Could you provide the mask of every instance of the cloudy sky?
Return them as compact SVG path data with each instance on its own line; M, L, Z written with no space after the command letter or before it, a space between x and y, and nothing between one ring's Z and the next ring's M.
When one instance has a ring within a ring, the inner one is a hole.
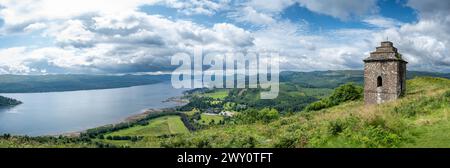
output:
M170 64L170 57L178 52L192 52L194 47L201 47L206 51L222 51L275 50L280 52L280 67L284 70L311 71L315 70L362 69L362 61L379 43L387 38L392 41L409 63L408 68L412 70L450 72L450 1L440 0L342 0L221 0L214 1L198 0L171 0L165 1L151 0L0 0L0 74L99 73L166 72L174 69Z

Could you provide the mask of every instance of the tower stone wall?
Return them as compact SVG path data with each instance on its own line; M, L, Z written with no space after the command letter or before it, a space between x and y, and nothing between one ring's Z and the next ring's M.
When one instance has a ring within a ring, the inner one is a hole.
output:
M380 47L377 47L375 52L372 52L368 58L364 59L364 99L366 104L378 104L389 101L394 100L405 94L406 88L406 66L407 62L403 60L402 56L397 51L392 42L386 41L387 42L382 42Z

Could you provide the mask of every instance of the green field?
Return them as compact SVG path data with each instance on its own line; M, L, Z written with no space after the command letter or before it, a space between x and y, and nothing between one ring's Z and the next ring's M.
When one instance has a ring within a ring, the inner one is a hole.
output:
M204 96L206 96L216 99L224 99L227 95L228 97L228 91L226 90L217 90L219 91L215 91L211 93L205 93Z
M121 130L107 134L105 134L105 137L110 136L157 136L166 135L181 134L190 132L187 129L184 125L179 116L165 116L163 117L157 118L149 121L148 125L142 126L141 125Z
M213 115L201 114L201 119L199 121L200 124L206 124L206 125L210 123L210 122L214 120L214 124L215 122L216 124L220 122L222 119L223 121L223 116L219 115Z

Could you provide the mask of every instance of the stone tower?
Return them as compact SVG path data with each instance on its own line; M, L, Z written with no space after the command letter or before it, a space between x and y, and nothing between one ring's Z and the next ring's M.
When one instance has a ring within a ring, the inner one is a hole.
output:
M407 62L403 60L401 54L398 53L392 42L386 41L381 43L381 47L376 47L376 51L371 53L369 57L364 60L364 100L366 104L378 104L389 101L394 100L405 94L406 86L406 66Z

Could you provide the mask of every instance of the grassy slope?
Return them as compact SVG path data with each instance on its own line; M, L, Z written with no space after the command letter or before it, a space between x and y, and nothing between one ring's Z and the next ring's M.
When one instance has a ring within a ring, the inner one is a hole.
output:
M105 143L112 144L116 146L129 147L159 147L160 140L157 136L167 135L182 134L189 132L182 122L179 116L164 116L154 119L150 120L148 125L142 126L137 126L121 130L111 133L103 135L106 137L109 136L143 136L142 140L135 142L128 140L120 140L94 139L94 141Z
M204 95L215 99L223 99L228 95L228 91L226 90L219 90L211 93L207 93Z
M13 137L6 139L0 138L0 148L83 148L90 147L92 148L96 146L90 143L76 142L65 142L61 140L59 140L40 142L41 141L35 139L31 140L24 139L23 137Z
M165 141L163 145L170 147L450 147L450 134L447 130L450 126L448 119L450 107L450 80L441 78L432 78L422 77L407 81L408 92L407 96L399 100L381 105L364 106L363 101L350 102L324 110L306 113L301 113L286 117L268 124L260 123L245 125L219 126L194 133L171 138Z
M201 114L201 118L199 122L199 123L207 125L213 120L214 120L214 124L215 122L216 124L220 122L222 119L223 121L223 116L219 115L213 115Z
M416 95L415 101L424 102L426 108L414 107L416 110L423 113L420 117L412 118L413 128L409 130L409 134L415 135L412 142L403 144L402 147L444 147L449 148L450 146L450 80L439 81L439 79L428 79L424 80L418 80L413 83L411 93ZM435 101L427 101L427 98L421 98L424 96L430 96L434 97L441 94L443 94L446 99L442 101L442 104L438 103ZM434 109L432 110L426 110L428 109Z
M165 135L178 134L185 133L189 132L182 122L179 116L163 116L165 117L161 117L151 120L150 120L148 125L142 126L141 125L121 130L111 133L104 135L107 136L158 136Z

